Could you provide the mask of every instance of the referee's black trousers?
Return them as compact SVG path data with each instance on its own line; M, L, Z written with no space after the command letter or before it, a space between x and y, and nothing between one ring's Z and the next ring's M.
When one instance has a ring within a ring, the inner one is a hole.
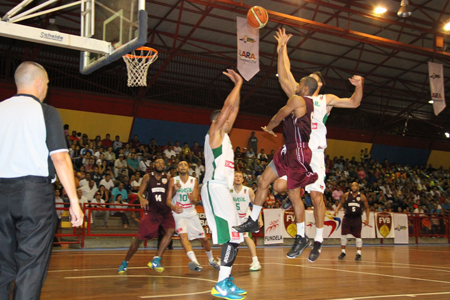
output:
M0 300L6 300L10 299L12 283L15 282L15 287L13 293L13 298L18 300L39 299L42 287L45 280L48 268L57 218L55 210L54 192L50 181L43 177L28 176L17 178L0 178Z

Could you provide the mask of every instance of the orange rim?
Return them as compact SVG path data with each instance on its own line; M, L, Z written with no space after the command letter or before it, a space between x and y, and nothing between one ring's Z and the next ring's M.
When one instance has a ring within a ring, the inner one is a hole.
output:
M139 59L152 58L158 55L158 51L156 49L149 47L142 46L144 47L140 47L136 49L135 50L135 51L140 50L151 52L153 52L153 54L149 56L145 56L137 55L127 54L123 56L132 59L141 58Z

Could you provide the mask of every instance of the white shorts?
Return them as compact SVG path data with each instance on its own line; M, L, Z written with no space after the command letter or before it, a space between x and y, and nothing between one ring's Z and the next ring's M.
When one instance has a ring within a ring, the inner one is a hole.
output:
M308 193L312 191L316 191L322 193L324 192L325 188L325 162L324 149L317 149L312 151L312 156L311 160L310 165L313 171L314 172L318 174L318 180L315 182L311 184L307 185L305 189Z
M172 212L176 225L175 230L178 235L184 233L188 235L188 240L192 240L196 239L205 238L205 233L199 218L197 214L187 217L182 214L178 214L174 212Z
M243 243L243 235L233 230L232 231L232 226L236 226L240 224L238 215L235 204L232 198L229 188L225 185L210 181L203 184L201 194L206 217L212 234L213 244L223 244L228 242L237 243Z

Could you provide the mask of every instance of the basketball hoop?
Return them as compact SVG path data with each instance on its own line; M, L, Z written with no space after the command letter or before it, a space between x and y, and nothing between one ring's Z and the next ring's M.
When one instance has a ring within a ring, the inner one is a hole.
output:
M125 62L127 67L128 76L128 80L127 84L129 88L130 87L147 86L147 72L149 67L158 57L158 51L152 48L148 47L140 47L130 53L123 56Z

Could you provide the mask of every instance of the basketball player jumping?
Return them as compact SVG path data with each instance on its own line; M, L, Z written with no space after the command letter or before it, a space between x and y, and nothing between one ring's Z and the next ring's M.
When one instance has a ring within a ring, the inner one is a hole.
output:
M350 98L340 98L332 94L327 94L319 95L320 89L325 86L325 82L320 72L315 72L310 75L318 81L318 87L313 95L314 109L312 131L309 146L312 151L311 168L319 176L317 181L309 185L305 188L310 194L313 203L316 232L314 245L309 255L308 260L313 263L319 258L323 241L323 231L325 215L325 205L323 201L323 193L325 189L325 166L324 151L327 146L326 139L326 128L325 123L333 107L346 108L358 108L362 99L364 78L356 75L349 79L350 83L355 86L355 90L353 94ZM287 51L287 43L293 35L287 35L284 28L279 29L275 37L278 42L278 67L279 81L282 88L288 97L294 95L299 83L297 83L290 70L290 63ZM282 192L286 190L287 181L280 179L274 185L274 189L278 192ZM304 228L304 222L296 225Z
M251 211L249 207L250 202L254 203L255 196L254 191L250 188L243 185L244 179L242 171L235 171L234 182L233 190L231 194L237 210L239 217L239 224L243 224L251 214ZM244 233L244 240L248 247L252 256L252 263L250 266L250 271L257 271L261 270L261 265L258 260L256 252L256 247L254 241L249 237L248 233ZM260 214L259 221L259 227L262 227L262 220Z
M188 175L189 165L185 160L178 163L177 170L179 175L170 179L169 184L169 189L173 189L174 194L173 198L167 198L167 204L172 210L173 217L176 225L176 231L179 237L183 247L187 255L191 261L188 265L190 270L200 272L202 268L197 259L193 250L190 240L199 239L208 257L209 265L218 270L220 269L219 264L214 260L209 241L206 237L195 207L199 198L199 190L197 178Z
M336 216L341 207L345 207L345 212L342 224L341 235L341 253L338 258L340 260L344 259L346 255L347 234L352 234L356 239L357 253L355 259L357 261L361 261L361 255L362 241L361 237L362 223L362 214L365 207L366 213L366 217L365 224L369 224L370 207L369 206L366 197L359 190L359 185L356 181L351 184L351 192L348 192L341 196L341 201L333 214Z
M145 211L144 215L139 225L138 232L127 253L125 259L120 266L118 270L118 274L125 274L127 271L128 263L131 258L138 249L140 244L145 240L157 238L160 231L165 232L164 236L160 243L156 256L148 264L149 267L160 273L165 270L160 263L162 255L169 244L174 233L175 223L170 209L167 205L166 198L172 198L172 190L168 189L170 177L170 175L164 172L165 164L163 159L157 159L155 162L155 171L145 175L144 176L138 192L138 195L141 206Z
M268 126L261 128L265 131L270 133L275 136L273 130L283 120L283 128L284 146L279 149L271 162L260 177L258 181L258 188L256 193L255 204L251 216L246 222L239 226L232 227L239 232L256 232L259 228L256 221L266 198L268 193L269 185L279 177L287 175L287 183L288 195L293 204L296 220L303 222L305 216L303 203L300 197L301 188L311 183L315 182L318 178L317 174L313 172L309 165L312 153L308 145L311 132L312 115L314 106L311 96L313 92L317 89L317 80L308 76L301 79L300 83L296 89L295 95L291 96L286 105L273 117ZM294 258L301 254L304 249L309 246L309 240L305 235L301 236L298 227L298 231L293 248L287 255L290 258Z
M205 174L201 194L207 220L212 233L213 244L223 244L221 254L221 264L219 274L218 282L212 289L211 293L213 296L225 299L244 299L247 291L237 287L230 276L232 267L238 252L238 246L243 240L243 235L231 230L233 225L238 225L239 219L236 207L230 194L230 190L233 186L234 174L234 154L231 142L228 134L232 127L239 111L240 99L240 92L243 81L240 75L231 69L223 73L229 77L235 85L231 92L226 99L222 109L214 111L211 115L211 126L205 138L204 150L205 158Z

